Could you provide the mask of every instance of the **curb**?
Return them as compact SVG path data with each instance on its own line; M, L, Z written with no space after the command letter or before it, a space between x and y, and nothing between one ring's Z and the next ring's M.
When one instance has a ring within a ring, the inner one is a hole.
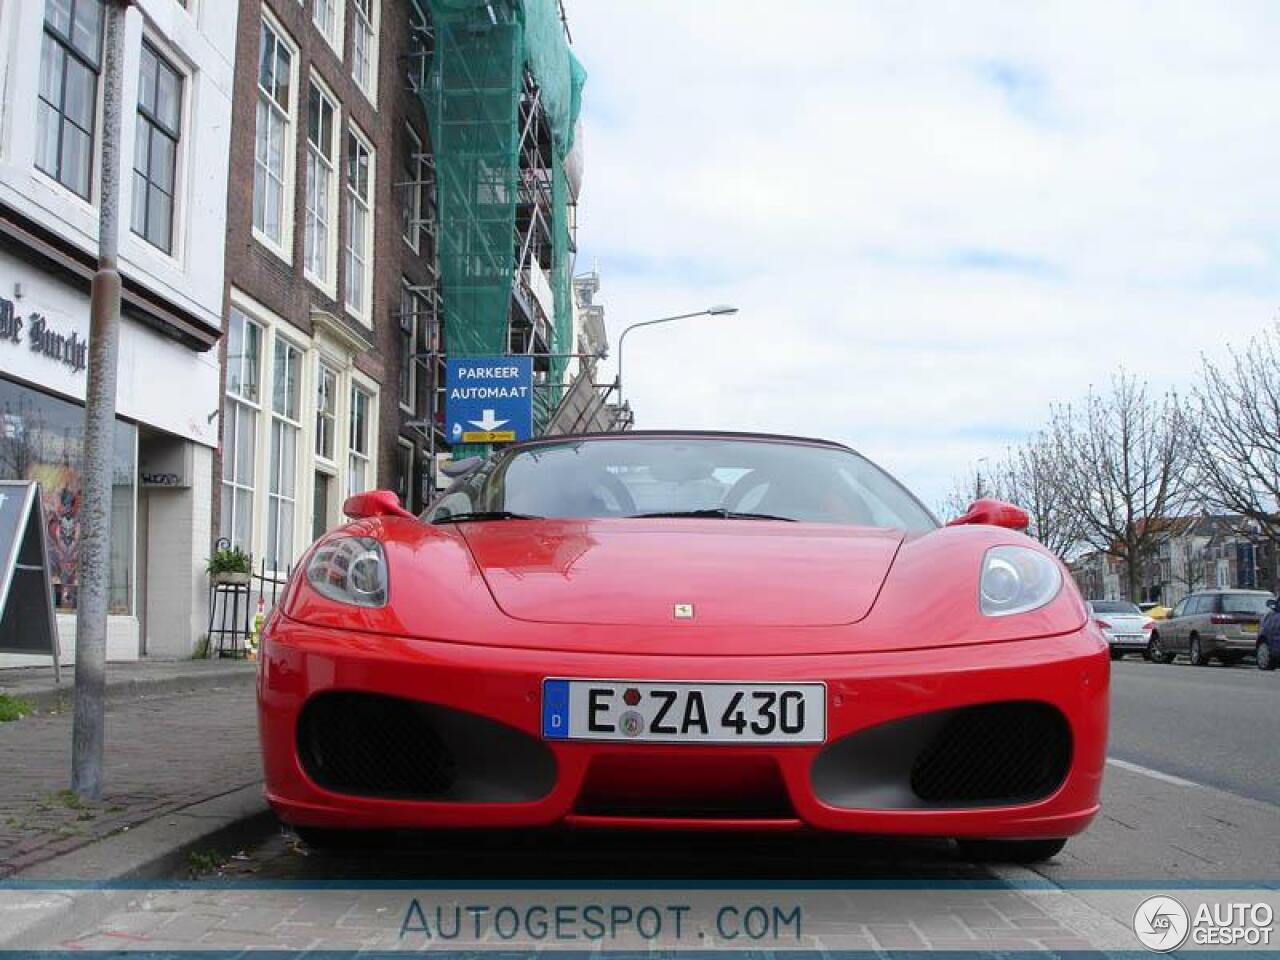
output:
M100 911L104 914L118 906L116 900L136 898L138 891L123 890L105 898L91 886L121 881L162 879L186 869L191 852L213 848L226 853L253 844L275 830L276 820L265 800L262 783L256 783L155 818L136 827L27 868L9 879L20 884L31 884L33 899L44 896L47 901L35 904L31 918L7 918L0 945L38 942L55 943L72 913L79 922ZM98 896L82 897L73 890L58 890L59 882L87 887Z
M150 696L168 695L220 687L231 687L253 684L257 675L257 669L238 665L214 666L187 674L157 677L135 676L106 681L105 700L110 703ZM33 688L0 686L0 691L31 704L37 713L63 712L72 708L74 695L74 672L67 671L62 684L57 687L42 686Z

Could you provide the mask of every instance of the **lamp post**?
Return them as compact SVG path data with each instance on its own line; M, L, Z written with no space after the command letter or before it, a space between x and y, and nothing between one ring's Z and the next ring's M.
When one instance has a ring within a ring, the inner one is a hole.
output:
M730 316L738 313L738 308L730 305L718 304L703 310L634 323L624 329L618 340L618 365L615 383L618 393L618 403L621 408L623 404L623 388L622 384L623 362L623 350L627 334L635 329L685 319L702 316Z

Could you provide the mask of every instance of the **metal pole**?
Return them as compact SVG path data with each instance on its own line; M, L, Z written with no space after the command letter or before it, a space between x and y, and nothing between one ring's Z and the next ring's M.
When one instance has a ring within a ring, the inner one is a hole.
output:
M625 328L619 338L618 345L618 364L616 378L616 383L619 397L618 402L620 406L623 402L622 374L623 370L623 351L626 335L635 329L678 320L707 315L711 313L709 309L694 312L635 323Z
M83 458L83 500L81 505L72 756L71 789L80 796L94 800L101 796L104 743L104 687L109 578L110 529L121 282L118 268L120 137L125 15L130 0L110 0L105 7L104 87L99 222L99 262L92 283Z

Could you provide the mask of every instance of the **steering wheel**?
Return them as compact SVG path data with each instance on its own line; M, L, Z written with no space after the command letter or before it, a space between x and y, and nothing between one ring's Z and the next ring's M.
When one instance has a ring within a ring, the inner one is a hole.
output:
M637 512L635 500L623 482L614 474L606 470L599 470L596 478L598 485L612 495L618 506L617 511L610 511L608 515L615 516L623 516L633 514Z
M773 478L760 469L753 469L738 479L727 492L723 500L723 508L732 511L737 511L749 494L760 487L771 483Z

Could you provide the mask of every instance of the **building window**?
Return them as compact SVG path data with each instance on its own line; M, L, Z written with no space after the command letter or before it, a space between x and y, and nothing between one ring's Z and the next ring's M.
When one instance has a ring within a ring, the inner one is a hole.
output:
M351 0L352 18L352 75L359 87L372 102L376 102L376 90L378 47L377 21L378 15L378 0Z
M346 275L346 307L356 317L368 320L371 308L371 294L373 218L372 205L373 171L373 152L367 141L351 127L348 134L346 187L347 193Z
M371 478L370 473L370 436L371 394L359 387L352 385L349 425L349 451L347 496L369 490Z
M260 372L262 328L232 308L226 332L226 380L222 428L222 488L220 534L234 545L249 552L252 548L253 509L255 482L256 444L260 406Z
M38 482L45 516L48 556L55 608L72 613L78 607L79 551L83 498L83 444L84 410L81 406L0 378L0 480ZM110 525L108 607L111 614L131 614L135 568L133 548L136 483L135 461L136 427L117 419L114 434ZM21 628L21 612L17 624Z
M317 388L317 401L315 447L315 456L331 462L334 458L337 412L336 412L338 381L336 372L322 362L318 369Z
M412 414L416 412L416 367L418 317L422 309L423 298L416 293L406 281L401 289L400 320L400 357L399 400L401 408Z
M86 200L90 199L98 96L98 79L101 63L104 16L103 0L46 0L42 43L36 137L36 167Z
M314 0L313 15L313 22L326 41L341 59L343 16L342 15L342 0Z
M308 137L304 256L305 269L318 285L328 289L332 288L334 277L331 248L336 237L332 214L336 206L338 130L336 122L336 109L333 99L313 80L310 86L308 101Z
M293 50L285 43L282 33L264 19L261 25L255 151L253 217L254 229L281 253L287 255L288 224L291 217L291 203L287 186L288 158L291 151Z
M405 241L416 253L419 249L420 224L422 219L425 165L422 155L422 147L421 142L412 129L406 127L404 141L402 170L401 203L402 235Z
M172 253L172 238L177 160L181 126L183 79L180 73L145 41L141 49L137 130L133 163L132 230L165 253Z
M426 89L432 52L431 45L432 34L429 28L429 22L422 4L416 0L412 0L411 6L409 30L409 52L407 56L406 73L410 88L413 92L418 93Z
M267 559L272 570L283 570L292 562L294 555L295 508L298 496L297 483L298 442L300 432L302 351L286 341L277 338L274 353L268 504Z
M398 442L397 475L397 493L403 505L408 509L412 509L412 505L414 485L413 479L414 447L409 441L400 438Z

